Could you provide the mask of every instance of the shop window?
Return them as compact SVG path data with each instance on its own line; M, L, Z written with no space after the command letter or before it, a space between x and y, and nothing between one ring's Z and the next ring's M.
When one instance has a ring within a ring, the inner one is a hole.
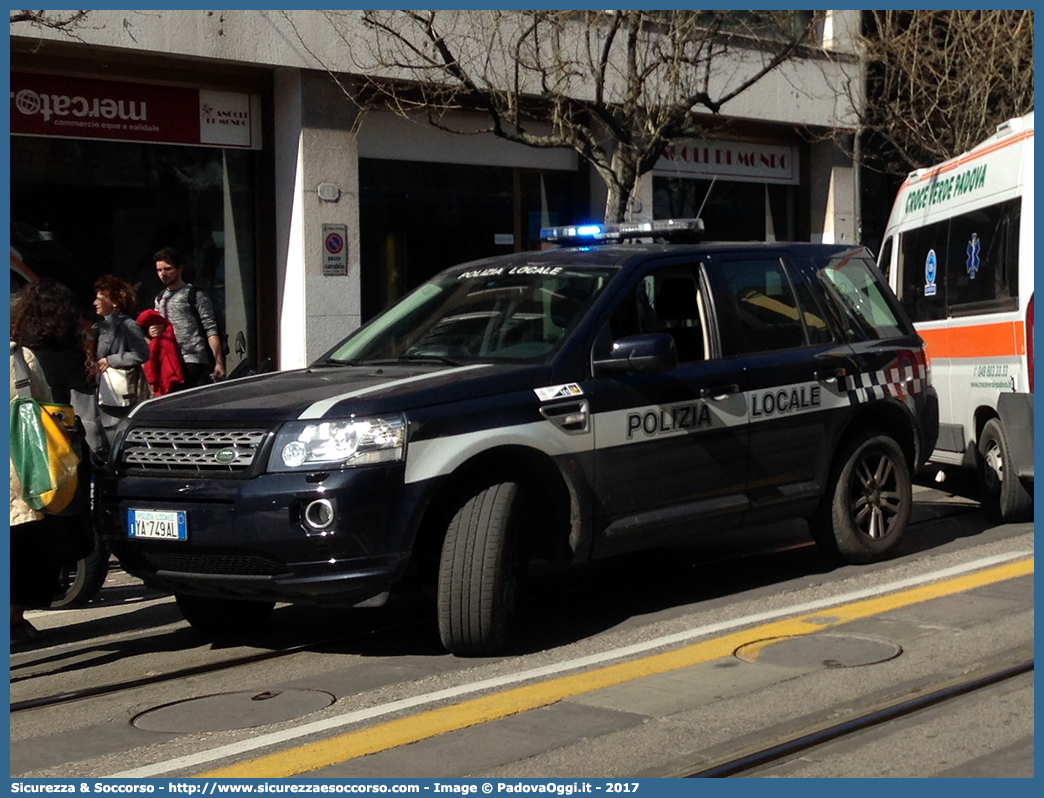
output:
M156 276L152 255L166 245L180 249L186 257L186 278L210 296L229 344L228 371L256 354L255 239L255 152L204 147L17 136L11 137L11 246L35 273L66 283L92 319L93 281L102 274L113 274L135 285L140 310L151 306L162 285Z
M445 268L467 261L538 248L540 226L575 221L578 192L576 173L543 171L463 164L404 162L379 159L360 159L360 212L362 267L362 312L364 322Z
M795 186L719 180L702 180L661 176L653 176L653 215L655 219L690 218L698 216L704 220L707 240L748 241L783 241L796 240Z

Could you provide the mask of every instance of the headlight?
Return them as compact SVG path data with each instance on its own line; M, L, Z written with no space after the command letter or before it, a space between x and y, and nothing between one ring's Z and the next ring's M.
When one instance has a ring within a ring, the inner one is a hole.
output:
M325 421L292 422L284 425L277 436L268 467L269 472L283 472L307 469L314 470L332 469L367 464L402 460L404 455L406 426L404 416L361 418Z

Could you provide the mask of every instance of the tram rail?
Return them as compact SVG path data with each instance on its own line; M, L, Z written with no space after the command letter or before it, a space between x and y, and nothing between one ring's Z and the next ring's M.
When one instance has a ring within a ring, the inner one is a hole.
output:
M1031 658L1015 663L980 671L944 683L927 692L891 701L868 709L857 716L838 723L832 723L805 730L791 737L754 750L740 751L708 763L704 763L697 769L671 773L670 778L712 778L743 777L782 760L825 744L959 698L1033 671L1035 659Z

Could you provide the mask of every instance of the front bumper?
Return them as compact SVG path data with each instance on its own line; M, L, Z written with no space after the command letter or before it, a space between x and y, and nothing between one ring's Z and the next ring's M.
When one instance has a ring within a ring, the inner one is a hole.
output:
M128 572L161 589L199 595L237 597L350 606L387 591L405 575L423 502L404 485L402 463L331 472L267 474L251 479L210 479L144 476L106 477L99 491L99 526L102 536ZM185 510L187 541L145 540L127 537L127 510ZM304 519L304 508L317 499L328 499L334 511L334 522L325 530L310 529Z

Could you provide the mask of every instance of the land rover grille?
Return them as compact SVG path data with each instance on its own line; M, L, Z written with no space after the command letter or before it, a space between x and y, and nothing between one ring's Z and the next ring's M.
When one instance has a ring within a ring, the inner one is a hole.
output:
M142 469L152 471L190 471L228 474L247 471L253 464L268 430L255 429L237 430L137 428L129 432L122 445L122 464L129 469Z

